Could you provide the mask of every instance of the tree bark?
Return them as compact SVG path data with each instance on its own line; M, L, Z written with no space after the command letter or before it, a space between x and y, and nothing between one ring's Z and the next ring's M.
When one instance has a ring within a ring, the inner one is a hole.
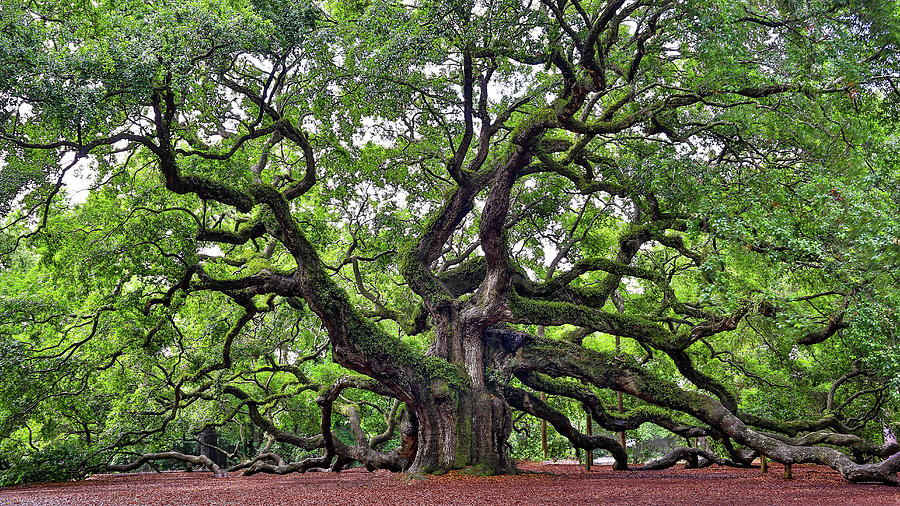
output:
M638 470L659 470L668 468L676 465L679 461L684 460L688 462L692 460L696 461L695 468L700 468L715 464L723 466L736 467L748 467L748 466L719 457L712 452L704 449L692 447L679 447L663 456L646 463L642 466L635 469Z
M116 472L125 472L134 470L147 463L156 460L177 460L191 464L203 466L210 470L217 477L223 477L227 476L227 472L206 456L202 455L197 456L184 454L179 452L172 451L166 452L148 454L142 455L137 461L127 464L111 464L107 465L107 469Z
M750 428L720 401L698 392L683 390L676 384L651 376L635 362L625 362L612 355L575 347L565 343L544 339L525 346L516 357L517 363L513 366L521 373L532 370L541 370L554 377L567 376L583 379L599 387L619 390L654 404L688 413L742 444L785 465L796 463L816 463L830 466L851 482L878 482L900 485L897 474L900 469L900 451L877 464L858 464L843 453L832 448L797 446L787 444Z
M477 326L464 323L458 311L449 309L433 316L436 338L426 358L426 373L429 383L421 392L422 396L413 400L410 406L418 421L418 445L414 461L410 470L416 472L438 472L474 466L478 473L493 474L512 472L514 467L507 454L506 442L512 429L511 412L508 404L501 394L492 390L485 379L486 346L482 330ZM443 359L431 361L428 357Z

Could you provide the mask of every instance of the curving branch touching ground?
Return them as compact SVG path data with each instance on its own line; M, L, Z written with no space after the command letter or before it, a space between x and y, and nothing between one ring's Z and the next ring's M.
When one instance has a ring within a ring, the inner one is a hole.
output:
M352 388L370 390L383 394L391 394L377 383L360 378L346 376L337 380L329 387L323 390L316 400L322 412L322 435L310 437L301 437L280 429L270 420L262 416L258 409L259 404L239 388L229 385L223 391L240 399L248 406L251 421L270 436L269 442L254 459L240 464L232 469L246 469L243 474L250 475L257 473L283 474L321 469L330 465L333 471L340 471L343 466L354 461L360 462L369 469L385 469L400 471L409 467L408 448L401 446L390 452L383 452L375 449L378 444L391 438L397 425L396 412L400 405L395 402L390 416L387 430L369 439L362 430L360 413L354 405L343 408L350 421L351 431L355 439L355 445L345 445L331 430L331 420L335 402L344 390ZM326 450L322 456L308 458L298 462L287 463L279 456L268 451L273 441L283 442L307 450L322 448ZM401 423L401 429L411 431L409 423ZM411 441L407 434L402 441Z
M168 452L152 453L143 455L137 460L128 464L109 464L106 466L108 470L118 472L125 472L137 469L149 462L160 460L174 460L188 463L194 465L206 467L218 478L227 477L227 471L221 468L215 463L207 457L203 455L189 455L173 451Z
M573 427L567 417L550 407L537 397L522 389L506 387L503 392L507 400L514 407L538 418L546 420L552 424L556 431L568 439L577 448L588 450L600 448L609 451L615 459L614 469L628 469L628 457L624 449L616 439L602 435L587 435L583 434Z
M751 429L718 400L698 392L683 390L672 382L654 377L634 363L625 362L614 356L577 348L570 344L544 339L535 339L533 343L522 348L512 367L523 372L536 370L555 377L567 376L579 378L598 387L619 390L654 404L691 414L736 441L778 462L789 464L810 462L827 465L835 469L851 482L878 482L900 485L897 474L900 469L900 452L895 453L878 464L859 464L840 451L827 447L795 446Z
M885 458L889 457L900 452L900 446L895 442L887 442L882 445L877 445L854 434L842 434L825 431L816 431L807 433L801 437L790 438L779 434L764 433L768 436L794 446L811 446L821 444L846 448L863 455L867 455Z
M751 467L751 466L719 457L711 451L698 448L688 447L679 447L665 455L645 463L633 470L660 470L672 467L682 460L690 461L694 460L698 461L696 467L706 467L713 464L732 467Z
M357 461L361 463L369 470L382 469L388 469L394 471L401 471L407 469L411 463L405 455L408 454L402 446L390 452L377 451L362 429L359 411L353 406L347 406L351 432L355 440L355 445L351 446L345 444L332 434L326 441L330 440L338 459L332 467L333 471L340 471L342 462ZM371 390L386 394L390 393L377 383L350 377L345 377L339 379L316 400L323 408L323 417L326 410L324 407L331 405L344 390L351 388ZM385 439L386 435L380 438Z

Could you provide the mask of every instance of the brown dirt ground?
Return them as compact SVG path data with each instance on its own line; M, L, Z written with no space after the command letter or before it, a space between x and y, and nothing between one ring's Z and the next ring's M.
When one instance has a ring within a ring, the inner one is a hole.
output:
M295 474L283 476L257 475L246 477L235 474L219 480L206 472L180 472L96 475L84 481L33 485L0 489L0 505L62 505L79 504L102 505L191 505L396 504L426 505L433 504L473 505L494 504L627 504L634 505L707 504L711 505L804 504L813 506L836 505L900 505L900 488L881 485L850 485L831 469L819 466L793 466L793 480L782 479L782 467L773 464L768 475L761 475L758 469L744 470L716 467L699 470L671 469L663 471L613 472L609 466L597 466L587 473L581 466L522 463L520 468L528 472L514 476L478 477L457 473L425 478L379 471L374 473L353 469L338 474L328 473Z

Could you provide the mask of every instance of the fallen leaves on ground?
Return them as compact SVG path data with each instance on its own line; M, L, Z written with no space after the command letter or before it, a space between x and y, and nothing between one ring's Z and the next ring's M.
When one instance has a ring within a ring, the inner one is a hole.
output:
M378 471L369 473L362 469L353 469L338 473L314 473L277 476L259 474L247 477L234 474L220 480L205 472L176 472L97 475L81 482L43 484L0 489L0 505L242 505L340 504L344 505L399 504L426 505L605 504L658 505L681 504L738 505L752 504L875 505L900 504L900 488L877 485L854 485L847 483L833 470L820 466L793 466L794 479L784 480L781 466L773 465L765 476L757 469L735 469L725 468L687 469L675 468L662 471L613 471L607 466L596 466L588 473L581 466L522 463L520 475L484 477L455 472L440 476L419 476Z

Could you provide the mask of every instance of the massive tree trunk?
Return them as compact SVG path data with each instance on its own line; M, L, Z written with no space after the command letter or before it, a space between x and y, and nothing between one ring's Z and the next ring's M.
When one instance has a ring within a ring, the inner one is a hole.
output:
M426 358L426 374L429 384L422 392L424 397L414 400L411 406L418 419L418 447L411 471L433 472L475 466L479 473L504 473L514 469L507 455L506 442L512 427L510 409L502 395L491 390L485 380L485 346L481 329L464 322L455 308L449 307L434 317L436 339Z

